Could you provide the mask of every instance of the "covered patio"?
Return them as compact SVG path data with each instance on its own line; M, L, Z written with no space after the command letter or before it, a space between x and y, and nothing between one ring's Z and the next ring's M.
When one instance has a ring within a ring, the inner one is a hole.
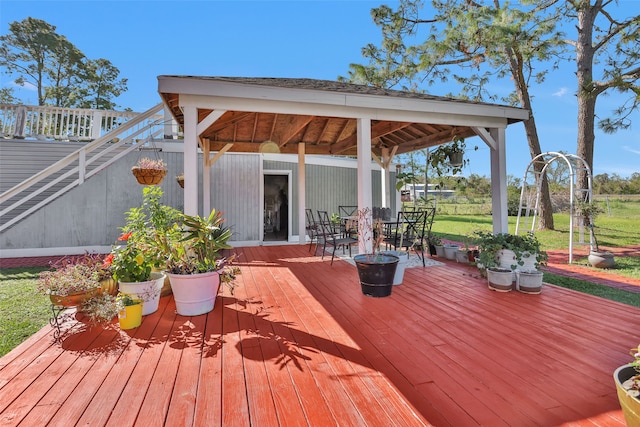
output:
M628 349L640 342L640 309L549 285L539 295L491 292L473 267L444 260L441 266L407 268L403 285L394 287L391 297L376 299L361 294L355 267L341 260L333 263L310 254L306 245L237 248L241 273L235 294L220 293L213 312L192 318L176 315L173 297L162 297L159 311L145 318L141 327L128 333L117 328L88 328L81 318L69 317L61 344L54 343L49 325L0 360L0 426L89 425L300 426L426 426L625 426L612 379L613 369L629 361Z
M357 206L372 208L372 159L382 167L381 179L382 207L390 207L389 200L396 195L396 189L391 187L390 168L396 155L443 144L458 138L477 136L490 147L493 228L494 232L507 232L506 147L505 129L509 125L529 118L528 110L508 106L476 102L325 80L281 78L170 76L158 76L158 91L167 109L184 131L184 212L191 215L210 211L212 207L225 210L224 206L211 206L211 167L226 153L278 153L297 154L298 158L296 205L291 213L298 218L297 235L301 244L305 242L305 210L306 206L305 155L353 156L357 158ZM250 213L262 221L263 202L257 199ZM203 165L198 166L198 148L203 152ZM250 181L244 187L254 188L261 183ZM200 184L203 195L199 199Z

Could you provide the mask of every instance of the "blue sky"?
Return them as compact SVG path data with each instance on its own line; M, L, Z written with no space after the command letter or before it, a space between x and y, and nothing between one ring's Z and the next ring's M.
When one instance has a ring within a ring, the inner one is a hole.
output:
M157 92L157 75L179 75L275 77L300 77L334 80L341 75L347 75L349 63L362 63L361 48L369 43L378 44L381 38L379 30L372 22L370 10L384 3L394 7L398 2L361 0L341 1L131 1L60 1L0 0L0 34L7 34L9 22L20 21L29 16L47 21L91 59L105 58L111 61L128 81L128 91L117 99L118 105L142 112L161 102ZM530 88L534 98L534 109L543 151L576 152L576 116L574 64L569 62L543 84ZM594 174L606 173L627 176L640 170L640 113L635 112L631 129L608 136L597 130L594 165ZM523 125L517 124L509 127L507 134L508 173L522 178L530 159ZM480 150L469 153L470 163L464 172L489 176L489 150L480 140L468 139L468 146L478 145ZM603 114L613 109L621 98L615 93L598 100L598 111ZM627 16L640 14L640 0L620 0L620 6ZM450 86L424 88L431 94L440 95L456 91ZM36 95L23 90L18 93L27 104L36 104ZM504 94L512 89L506 80L494 86L495 93ZM0 82L2 86L12 85L8 77L2 74Z

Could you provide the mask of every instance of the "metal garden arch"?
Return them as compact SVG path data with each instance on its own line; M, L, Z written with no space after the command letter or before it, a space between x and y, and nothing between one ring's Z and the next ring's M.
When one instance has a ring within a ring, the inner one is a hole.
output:
M569 235L569 263L573 262L574 229L579 228L579 242L584 244L584 225L582 217L577 210L577 201L589 203L592 201L592 178L591 169L584 159L575 155L557 152L546 152L538 155L530 162L525 172L523 179L517 219L515 233L519 233L521 218L524 212L523 222L529 222L531 227L527 230L526 224L523 228L533 234L538 211L542 179L549 165L556 161L564 162L569 168L569 210L570 214ZM588 187L583 189L577 186L577 174L581 171L586 171ZM593 239L590 232L589 241L593 247Z

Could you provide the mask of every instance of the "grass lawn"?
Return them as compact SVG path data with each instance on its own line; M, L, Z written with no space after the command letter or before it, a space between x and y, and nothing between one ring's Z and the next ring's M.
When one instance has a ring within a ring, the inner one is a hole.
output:
M38 292L36 288L36 280L40 271L46 270L46 267L31 267L25 268L0 269L0 311L2 315L0 319L0 356L5 354L48 323L51 311L48 298Z

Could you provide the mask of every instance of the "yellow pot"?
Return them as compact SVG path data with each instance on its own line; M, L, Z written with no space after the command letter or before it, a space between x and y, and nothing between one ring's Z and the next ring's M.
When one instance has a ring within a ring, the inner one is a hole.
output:
M102 293L114 296L117 295L118 291L118 286L116 281L112 278L108 278L100 281L100 284L102 289Z
M120 311L118 316L119 320L120 328L124 330L132 329L137 327L141 325L142 319L142 303L129 306L125 306L124 309Z

